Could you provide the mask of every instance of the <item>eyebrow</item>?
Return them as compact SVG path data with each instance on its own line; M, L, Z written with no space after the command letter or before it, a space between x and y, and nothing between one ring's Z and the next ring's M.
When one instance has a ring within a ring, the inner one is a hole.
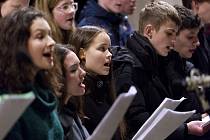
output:
M71 1L72 2L63 2L62 4L62 2L57 6L60 6L70 4L75 3Z
M105 41L103 42L98 43L102 46L110 46L110 44L109 43L105 43Z
M175 29L171 28L167 28L166 30L170 31L177 32Z
M46 32L50 34L51 34L51 30L50 29L48 30L49 29L45 30L47 29L37 28L39 29L35 29L34 32Z
M13 7L21 7L21 4L12 4Z
M71 69L76 67L80 64L76 63L68 67L68 69Z

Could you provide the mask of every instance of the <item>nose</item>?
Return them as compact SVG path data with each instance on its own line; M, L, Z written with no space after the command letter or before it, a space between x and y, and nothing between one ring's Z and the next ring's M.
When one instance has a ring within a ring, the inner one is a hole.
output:
M83 78L84 78L86 74L86 71L79 66L80 72L81 70L80 77Z
M197 47L200 46L200 43L198 38L196 36L194 43L193 41L193 46Z
M109 58L113 57L112 56L112 54L108 49L107 52L106 56Z
M66 11L66 13L71 14L77 13L76 12L77 8L76 10L73 6L69 6L69 7Z
M55 42L52 38L51 36L48 36L47 46L52 47L56 46L55 45Z
M174 34L171 39L171 43L174 45L176 41L176 34Z
M198 41L197 40L194 44L195 47L199 47L200 46L200 42Z

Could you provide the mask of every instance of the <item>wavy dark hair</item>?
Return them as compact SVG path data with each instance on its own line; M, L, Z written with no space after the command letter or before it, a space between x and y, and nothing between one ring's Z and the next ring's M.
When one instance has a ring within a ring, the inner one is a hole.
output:
M33 8L24 8L19 10L18 10L0 20L0 42L1 46L0 53L0 88L8 92L13 92L20 93L26 91L26 86L30 83L34 83L34 80L36 80L37 72L33 63L27 50L28 41L30 36L30 28L34 20L38 18L46 18L42 13L38 11ZM50 70L42 70L38 72L41 77L42 81L38 81L38 83L45 87L52 89L54 93L58 94L59 84L57 80L55 72L57 68L55 67Z
M182 2L183 6L184 6L189 9L192 9L192 3L193 1L197 3L210 2L210 0L182 0Z
M195 15L192 10L189 9L183 6L178 5L174 5L174 6L176 9L180 17L181 21L181 26L180 24L178 34L181 30L188 29L192 29L199 28L201 24L201 20L199 19L198 15Z

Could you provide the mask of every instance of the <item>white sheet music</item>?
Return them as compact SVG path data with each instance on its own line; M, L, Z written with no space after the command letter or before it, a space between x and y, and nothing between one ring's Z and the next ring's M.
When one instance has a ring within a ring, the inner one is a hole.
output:
M206 117L202 118L202 121L205 123L201 126L203 127L207 127L206 126L210 125L210 116L208 114Z
M182 124L186 120L193 114L195 113L195 110L186 112L179 112L164 108L153 122L137 139L138 140L154 140L154 136L155 138L155 140L163 140L166 138Z
M35 98L33 92L27 92L29 93L19 94L9 94L1 95L0 98L0 139L3 139L15 123L28 106Z
M93 133L89 138L88 136L88 140L110 140L112 137L118 126L124 115L126 111L133 99L137 92L135 87L133 86L131 86L128 92L129 93L124 93L120 94L110 109L100 123L96 128Z
M164 99L164 100L149 118L143 125L136 134L133 138L132 140L149 140L155 137L156 140L162 140L168 136L177 128L188 118L193 114L195 113L194 109L193 111L183 112L173 111L185 98L183 97L179 100L174 100L167 98ZM174 120L171 118L175 118ZM167 117L170 116L169 118Z

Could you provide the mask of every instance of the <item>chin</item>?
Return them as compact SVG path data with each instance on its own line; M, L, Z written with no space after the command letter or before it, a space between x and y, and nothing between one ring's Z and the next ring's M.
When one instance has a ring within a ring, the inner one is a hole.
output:
M184 58L189 59L192 57L192 56L193 55L189 55Z
M168 52L166 53L165 53L159 54L164 57L168 56Z
M104 72L99 75L109 75L109 72Z
M49 69L53 68L54 64L50 64L42 68L46 70Z

